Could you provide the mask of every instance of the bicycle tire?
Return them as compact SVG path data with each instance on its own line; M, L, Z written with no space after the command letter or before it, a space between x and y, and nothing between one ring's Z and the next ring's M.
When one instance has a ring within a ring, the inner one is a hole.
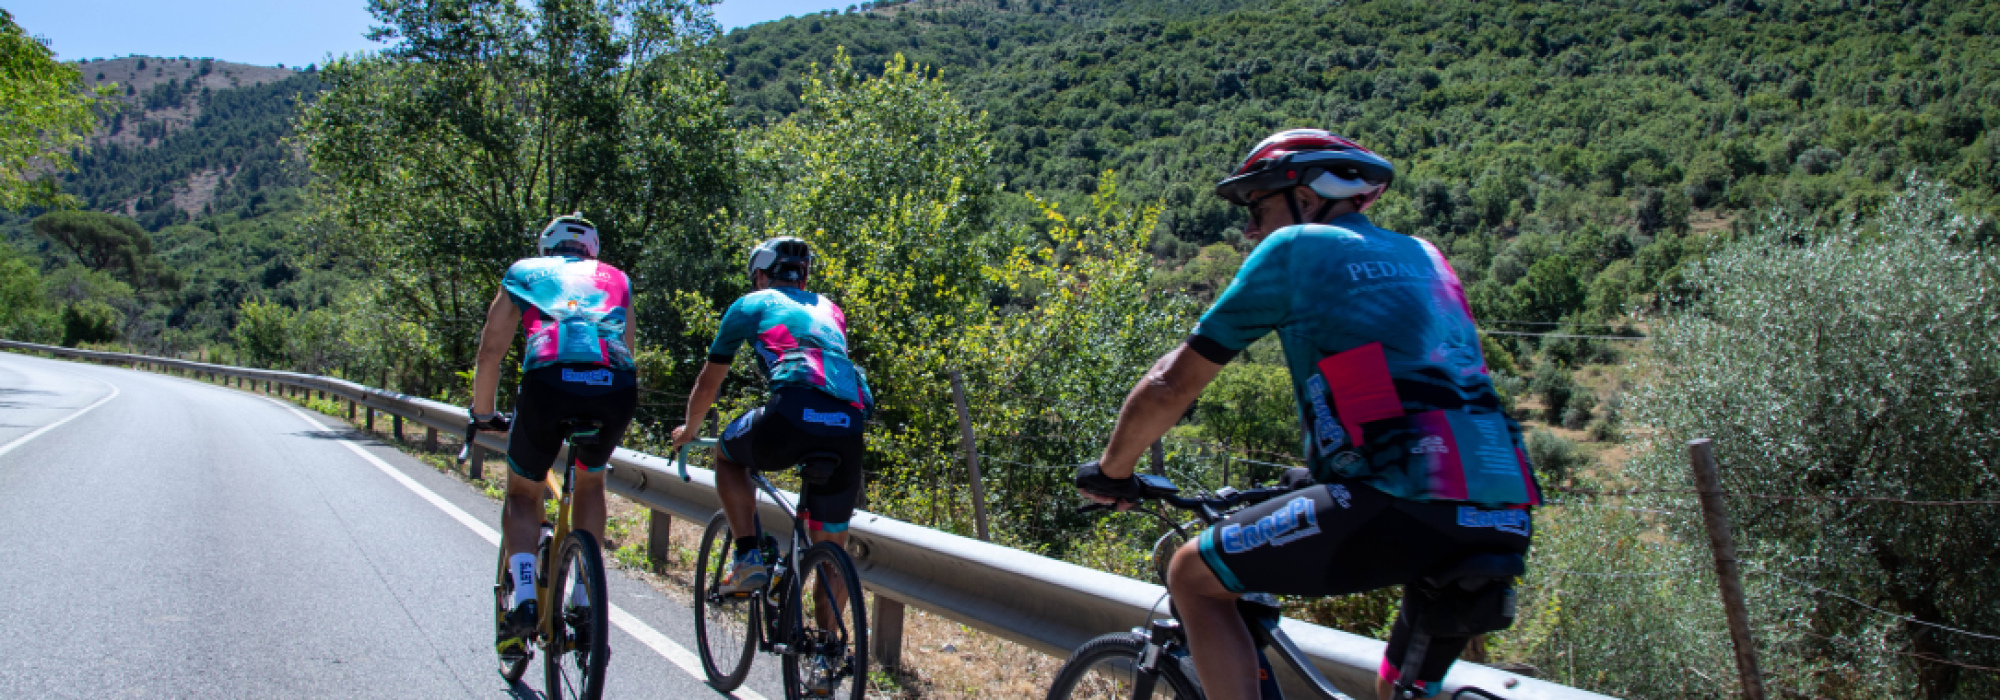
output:
M702 538L694 574L694 621L698 651L709 685L718 692L727 693L739 687L747 675L759 635L759 601L757 596L711 600L712 592L718 588L731 568L731 552L735 537L724 514L718 511L710 520Z
M544 692L546 700L560 700L566 696L582 700L601 700L609 654L609 606L601 549L594 537L584 531L571 531L565 539L549 578L549 609L553 614L544 645ZM579 583L588 601L582 606L569 605Z
M842 547L828 541L815 544L798 557L792 585L787 586L785 612L791 647L783 657L783 679L787 699L820 698L865 699L868 677L868 632L862 586L851 559ZM832 624L822 624L818 619L820 590L828 594L829 605L824 609ZM827 694L814 693L808 685L823 678Z
M507 568L507 552L504 547L499 550L494 593L496 636L505 625L506 618L511 606L512 596L512 578ZM499 669L503 678L512 684L520 681L533 657L532 646L524 644L523 652L517 657L499 656Z
M1058 671L1047 696L1047 700L1140 700L1132 677L1133 669L1149 643L1145 637L1134 632L1108 634L1092 639L1079 647ZM1203 696L1188 659L1181 655L1169 654L1162 657L1158 665L1159 675L1148 698L1184 700L1201 700Z

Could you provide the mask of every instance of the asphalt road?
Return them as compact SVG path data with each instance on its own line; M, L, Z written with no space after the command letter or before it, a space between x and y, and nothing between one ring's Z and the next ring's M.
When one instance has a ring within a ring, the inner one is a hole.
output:
M539 658L522 685L510 687L498 674L492 649L491 593L499 506L464 484L335 421L253 393L157 374L0 352L0 521L15 530L0 552L0 695L19 697L383 698L540 697ZM698 676L689 608L616 571L609 577L616 621L606 698L717 698ZM742 697L782 697L772 656L759 656Z

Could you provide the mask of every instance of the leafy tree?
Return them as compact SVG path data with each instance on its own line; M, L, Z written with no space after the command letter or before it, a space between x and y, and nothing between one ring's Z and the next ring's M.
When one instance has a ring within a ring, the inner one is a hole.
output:
M1295 454L1300 450L1298 412L1288 369L1282 365L1233 362L1224 367L1198 400L1194 409L1203 436L1239 450L1249 451L1261 461L1270 461L1272 454ZM1259 483L1277 477L1272 467L1254 466L1242 472L1246 483Z
M146 231L130 220L119 216L97 212L73 211L57 211L37 217L31 225L35 232L61 246L90 270L117 273L131 283L150 286L176 287L175 275L163 266L152 254L152 239Z
M46 323L47 305L39 272L9 246L0 246L0 336L32 342L43 342L46 338L39 328Z
M5 105L6 115L0 118L0 210L16 210L29 206L54 206L74 204L60 193L56 179L34 176L46 172L72 169L70 150L80 147L97 123L92 109L98 101L77 70L55 60L52 52L39 40L29 37L6 10L0 10L0 105Z
M124 314L110 305L95 299L84 299L63 307L60 317L62 332L61 344L66 347L74 347L86 343L106 343L119 337L119 329L125 320Z
M1687 272L1699 299L1654 331L1659 373L1638 395L1632 420L1660 431L1651 451L1630 470L1649 488L1690 489L1683 442L1694 437L1713 437L1728 493L1799 497L1797 501L1732 498L1740 555L1759 595L1750 605L1773 682L1787 692L1844 696L1987 697L2000 692L1994 675L1967 669L2000 665L2000 646L1933 626L1989 632L1999 628L2000 531L1987 523L1990 506L1946 506L1840 500L1848 498L1939 501L2000 499L2000 478L1992 460L2000 451L2000 266L2000 256L1975 241L1980 222L1961 216L1939 187L1919 184L1889 203L1875 219L1827 226L1780 216ZM1677 534L1691 542L1702 536L1690 521ZM1855 606L1855 599L1894 614L1886 615Z
M292 325L294 312L285 306L260 300L247 300L241 307L234 330L235 348L247 361L257 366L276 368L290 367L291 362L290 344L287 339L288 327Z
M378 347L374 360L416 366L420 391L451 386L451 370L469 364L483 310L506 266L529 250L522 237L556 214L580 211L597 223L606 243L604 258L634 273L641 298L659 300L666 289L710 290L718 277L709 215L731 197L733 149L723 118L727 91L710 69L714 56L704 45L715 29L701 2L548 2L528 5L470 0L419 3L384 0L370 5L382 25L370 36L402 42L375 54L334 60L320 72L329 89L300 115L298 138L315 172L319 227L330 249L362 263L373 297L401 321L425 327L434 343L417 356L390 357ZM653 341L679 341L677 306L641 301L639 327Z

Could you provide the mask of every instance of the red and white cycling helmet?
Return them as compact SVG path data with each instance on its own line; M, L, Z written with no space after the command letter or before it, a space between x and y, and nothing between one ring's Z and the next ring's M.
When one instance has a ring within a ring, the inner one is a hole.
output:
M1217 195L1239 206L1251 205L1250 193L1261 191L1288 191L1291 187L1305 185L1330 202L1354 199L1359 210L1366 210L1393 181L1394 167L1389 161L1349 140L1321 129L1292 129L1275 134L1260 142L1238 166L1214 188Z

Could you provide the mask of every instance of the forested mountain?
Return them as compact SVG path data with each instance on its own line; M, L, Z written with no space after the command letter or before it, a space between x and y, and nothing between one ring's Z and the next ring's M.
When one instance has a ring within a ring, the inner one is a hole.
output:
M301 221L306 168L284 143L301 100L321 91L318 73L184 57L129 57L74 64L88 84L108 89L110 99L99 108L102 124L87 149L74 154L77 170L61 176L63 190L79 198L84 209L128 216L152 233L151 254L175 273L172 286L162 288L154 281L119 279L100 270L71 295L93 294L118 311L118 335L133 343L158 348L191 348L228 340L238 306L247 299L264 298L294 306L320 306L328 302L339 279L314 272L302 258ZM38 211L0 223L8 241L35 258L43 273L53 274L77 262L71 254L29 231L28 222Z
M1378 0L1336 3L1308 0L1185 3L1034 0L920 0L789 19L732 31L724 41L740 121L766 124L791 110L814 62L825 66L842 47L860 67L875 67L896 53L939 70L961 100L989 115L998 177L1007 189L1073 198L1090 190L1101 171L1115 168L1130 193L1168 205L1155 252L1178 260L1231 235L1232 213L1206 190L1256 140L1278 128L1320 125L1387 154L1401 169L1394 191L1370 214L1389 227L1429 237L1445 245L1484 317L1548 322L1577 314L1609 320L1657 287L1686 252L1707 243L1679 240L1685 231L1723 227L1752 210L1790 209L1826 219L1871 211L1912 174L1960 186L1963 201L1991 216L2000 204L2000 69L1993 60L2000 18L1996 4L1661 0L1579 3Z

